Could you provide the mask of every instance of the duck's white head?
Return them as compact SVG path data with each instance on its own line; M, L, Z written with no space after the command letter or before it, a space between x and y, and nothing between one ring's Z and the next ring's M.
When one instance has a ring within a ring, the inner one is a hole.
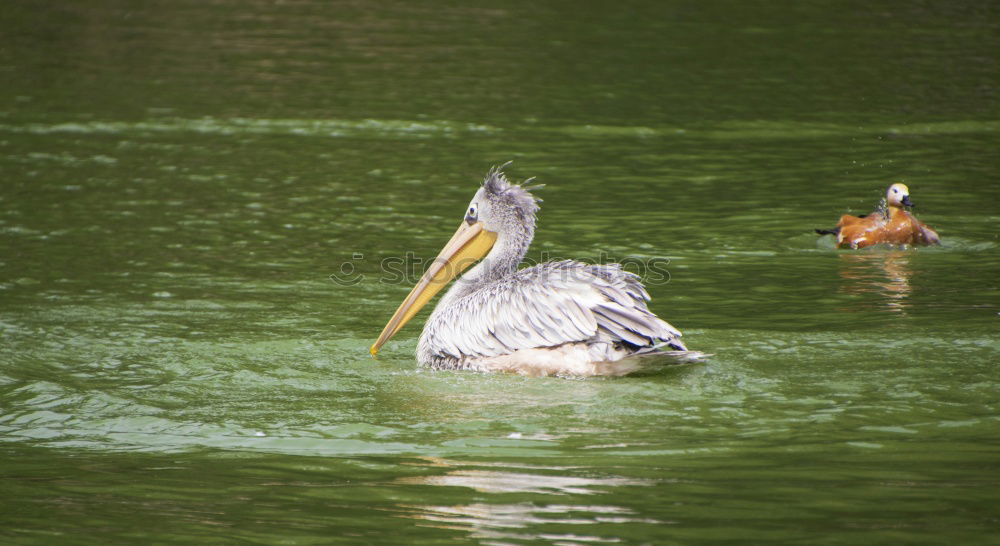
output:
M886 201L889 206L901 207L903 206L912 207L913 205L909 199L909 189L904 183L894 183L888 188L886 196Z

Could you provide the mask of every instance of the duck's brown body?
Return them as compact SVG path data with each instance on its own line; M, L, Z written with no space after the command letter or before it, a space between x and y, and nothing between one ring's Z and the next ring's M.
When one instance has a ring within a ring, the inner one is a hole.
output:
M838 248L861 248L878 244L907 245L930 245L939 244L940 239L937 233L907 211L899 207L889 206L887 213L877 212L861 217L849 215L842 215L836 227Z
M890 186L886 196L885 205L875 212L863 216L843 215L834 229L826 230L816 229L819 234L834 234L837 239L837 247L857 249L879 244L900 245L919 245L923 246L939 244L940 239L937 233L915 217L903 207L913 206L909 199L909 189L903 184L896 183Z

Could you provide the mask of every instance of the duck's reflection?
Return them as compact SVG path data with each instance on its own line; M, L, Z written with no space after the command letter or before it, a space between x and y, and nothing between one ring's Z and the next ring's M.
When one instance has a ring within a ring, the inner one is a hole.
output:
M664 523L657 520L639 517L630 509L613 505L560 503L549 504L534 502L500 503L479 502L451 505L400 505L403 517L418 519L431 526L468 532L470 537L479 539L538 540L581 542L620 542L620 537L602 536L584 531L577 526L613 523ZM488 469L463 467L457 463L435 459L431 464L436 467L453 466L453 470L441 475L400 478L400 483L469 488L479 493L495 494L594 495L613 487L654 485L650 480L637 480L618 477L592 477L553 475L553 471L570 472L571 468L549 467L522 467L510 468L504 464L486 464ZM568 532L560 526L575 526Z
M839 272L841 277L845 282L841 288L841 292L854 295L874 295L878 297L874 304L880 309L896 313L905 314L909 304L908 299L912 290L910 282L912 275L912 270L909 263L910 257L908 251L893 250L881 252L868 252L844 253L839 255L841 262Z

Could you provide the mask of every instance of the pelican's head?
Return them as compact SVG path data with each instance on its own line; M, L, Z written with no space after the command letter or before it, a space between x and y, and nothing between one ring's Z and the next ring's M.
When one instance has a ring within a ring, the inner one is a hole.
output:
M904 183L894 183L888 188L886 196L886 201L889 206L901 207L904 206L913 206L909 199L909 189Z
M480 188L470 202L464 219L467 224L481 223L484 230L503 236L526 230L533 233L535 225L535 215L538 209L536 198L524 186L510 183L502 171L502 167L495 167L489 171Z
M536 200L525 187L508 182L500 166L490 170L476 194L470 202L460 226L398 308L370 349L372 356L397 332L441 289L465 270L488 254L499 238L504 239L526 233L528 243L535 224Z

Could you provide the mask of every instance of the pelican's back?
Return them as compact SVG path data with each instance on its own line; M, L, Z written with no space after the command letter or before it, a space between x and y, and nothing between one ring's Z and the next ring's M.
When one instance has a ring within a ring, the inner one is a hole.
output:
M508 356L519 351L555 348L569 344L581 344L593 361L617 360L638 352L666 345L675 350L685 350L678 330L649 311L646 304L649 298L637 275L622 270L618 264L594 265L572 261L548 262L520 270L496 282L484 285L467 296L435 311L429 319L419 342L418 357L423 363L436 368L474 368L484 359Z

